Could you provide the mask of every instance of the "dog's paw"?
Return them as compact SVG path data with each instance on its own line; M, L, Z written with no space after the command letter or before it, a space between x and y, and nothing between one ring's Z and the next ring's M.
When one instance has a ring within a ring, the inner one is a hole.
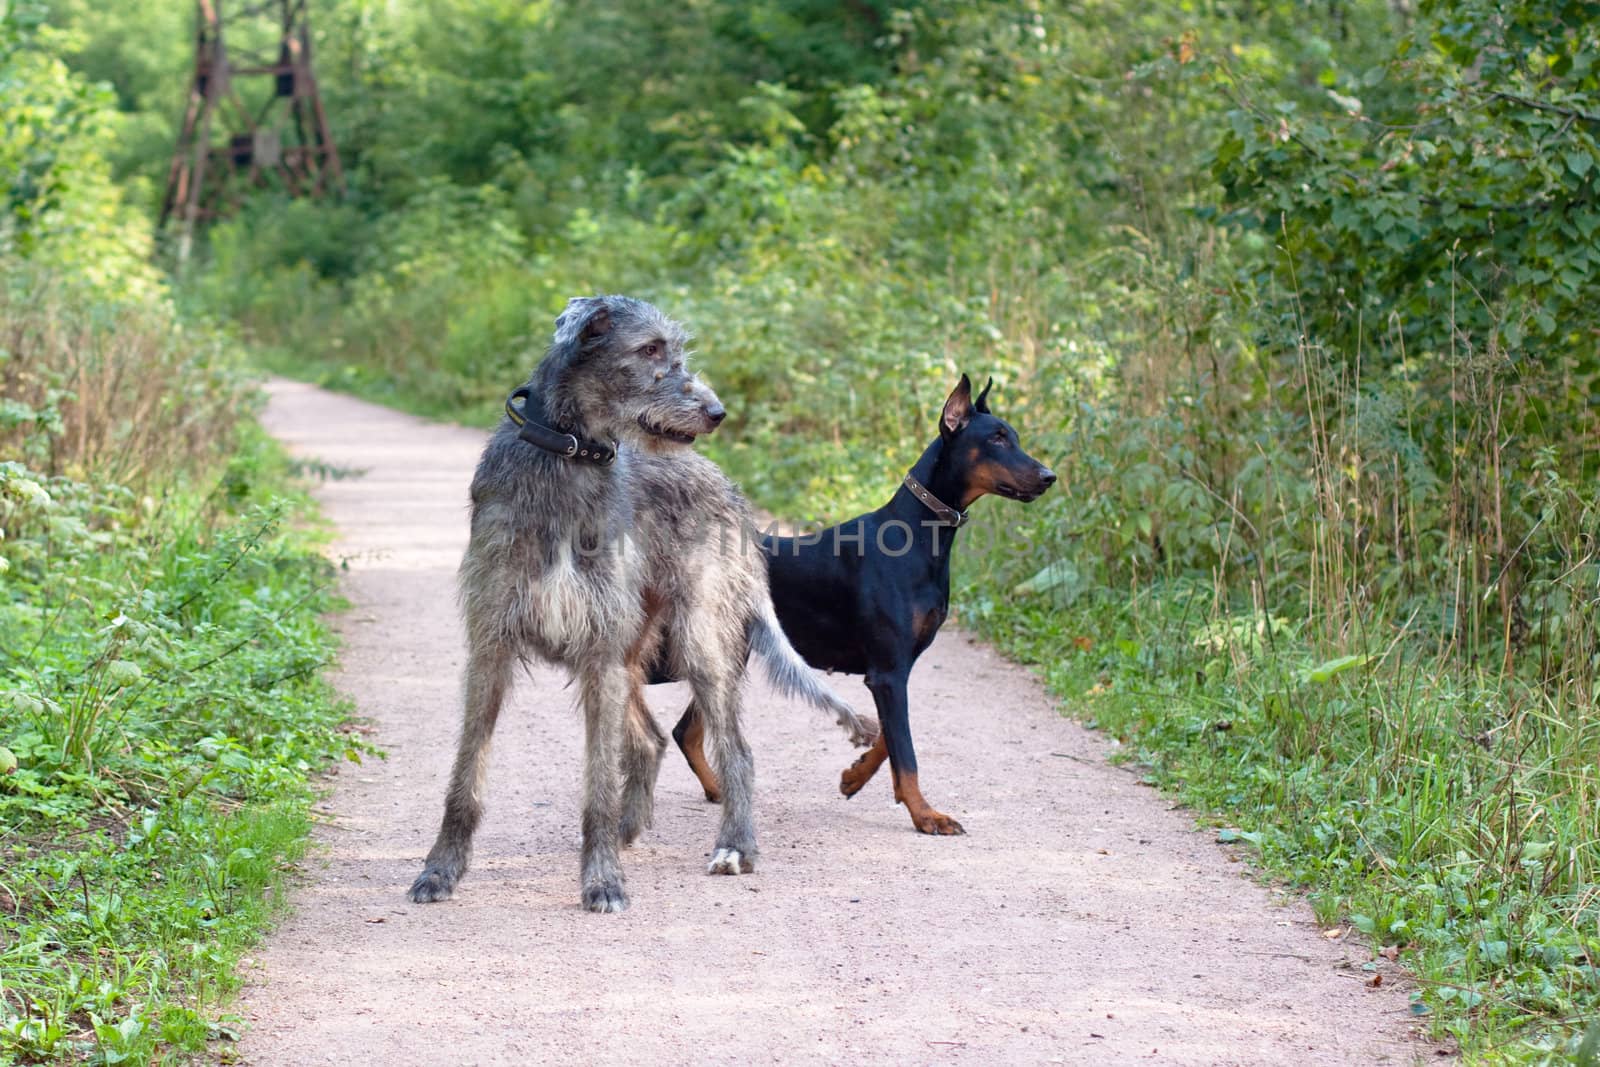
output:
M428 866L416 879L408 892L409 898L415 903L423 904L448 900L452 895L456 879L440 869Z
M930 808L922 811L912 813L912 820L916 829L925 834L944 836L964 835L966 832L959 821Z
M754 869L754 856L746 854L735 848L717 847L713 853L708 868L708 874L737 875L743 873L752 873Z
M856 760L850 767L841 772L839 789L842 795L853 798L873 777L881 765L881 758L874 758L876 753L869 751Z
M628 907L629 901L620 881L609 881L596 884L584 886L582 893L582 903L586 910L599 913L620 913Z
M625 813L619 824L619 839L621 847L626 848L632 846L642 834L644 830L652 825L653 820L648 817L642 817L632 813Z

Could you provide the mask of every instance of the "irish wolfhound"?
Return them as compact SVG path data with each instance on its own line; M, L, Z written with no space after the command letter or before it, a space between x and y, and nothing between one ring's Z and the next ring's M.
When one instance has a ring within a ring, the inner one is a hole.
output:
M573 299L559 318L552 345L487 446L472 481L471 537L460 571L460 593L468 644L462 729L439 834L409 895L418 903L448 899L465 869L480 816L490 737L517 664L535 658L565 666L578 684L587 737L583 779L581 899L590 911L621 911L628 905L618 851L651 823L654 782L666 740L643 700L644 672L660 652L691 685L722 786L723 813L708 872L734 874L753 870L756 855L751 796L752 759L737 722L746 660L752 649L763 659L774 687L834 712L857 744L871 744L877 728L820 684L785 638L772 609L765 565L753 548L750 506L716 466L686 446L716 427L725 413L716 395L686 368L684 330L650 304L621 296Z

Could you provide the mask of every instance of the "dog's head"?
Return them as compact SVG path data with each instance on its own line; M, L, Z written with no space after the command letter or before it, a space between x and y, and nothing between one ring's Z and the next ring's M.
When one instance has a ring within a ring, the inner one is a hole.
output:
M970 381L964 373L942 409L939 426L945 454L965 479L963 498L956 506L962 511L981 495L991 494L1029 503L1043 494L1056 480L1055 474L1024 451L1012 426L989 410L987 402L992 378L974 401L971 394Z
M560 425L597 437L606 436L656 450L692 444L699 435L712 432L726 415L715 393L688 370L685 349L688 337L682 326L649 303L620 295L573 298L557 319L553 342L536 373L550 417Z

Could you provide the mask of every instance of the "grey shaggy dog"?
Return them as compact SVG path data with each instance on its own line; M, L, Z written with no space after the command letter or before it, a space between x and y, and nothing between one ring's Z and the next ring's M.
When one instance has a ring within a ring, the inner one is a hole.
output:
M723 791L722 817L708 873L751 872L757 855L752 809L752 758L738 721L748 653L758 653L775 688L835 713L857 745L871 744L878 728L821 684L785 638L775 616L749 505L718 467L688 447L724 417L718 398L686 367L685 330L650 304L618 295L573 299L557 320L554 341L530 378L526 420L584 439L611 440L617 456L609 465L584 462L529 444L507 417L485 447L471 486L471 537L458 577L468 645L462 729L439 834L409 895L418 903L448 899L468 865L472 837L480 821L490 738L517 665L535 658L567 667L578 686L587 739L583 779L581 900L588 910L613 913L628 906L618 851L651 824L654 785L666 740L643 700L644 674L660 652L691 685Z

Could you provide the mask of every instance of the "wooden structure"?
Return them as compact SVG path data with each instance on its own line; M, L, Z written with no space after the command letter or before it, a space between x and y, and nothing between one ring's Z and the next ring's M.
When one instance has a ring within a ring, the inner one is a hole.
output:
M180 261L186 259L196 225L229 212L249 189L278 187L291 196L317 197L343 191L343 171L314 77L307 0L196 0L195 65L185 116L171 163L161 215L161 225L175 220L181 228L178 251Z

